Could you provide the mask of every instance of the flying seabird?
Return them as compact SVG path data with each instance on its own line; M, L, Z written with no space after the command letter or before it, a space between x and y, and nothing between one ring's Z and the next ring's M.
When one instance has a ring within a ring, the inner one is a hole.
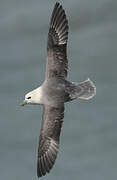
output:
M89 79L80 83L74 82L70 82L66 79L67 77L68 62L67 57L67 51L68 29L68 21L64 10L62 6L59 2L56 2L51 18L50 23L48 36L47 49L46 72L45 76L45 80L41 86L25 95L25 99L22 105L23 106L26 104L43 104L43 120L40 134L38 151L37 170L37 176L39 177L43 176L47 173L49 173L53 166L57 157L58 150L59 148L59 144L60 134L64 116L64 103L71 101L75 99L83 99L87 100L93 97L96 93L96 89L92 81Z

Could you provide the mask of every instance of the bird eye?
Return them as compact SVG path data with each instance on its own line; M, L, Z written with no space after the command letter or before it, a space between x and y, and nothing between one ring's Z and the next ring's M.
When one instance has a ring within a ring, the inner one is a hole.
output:
M31 97L27 97L27 99L31 99Z

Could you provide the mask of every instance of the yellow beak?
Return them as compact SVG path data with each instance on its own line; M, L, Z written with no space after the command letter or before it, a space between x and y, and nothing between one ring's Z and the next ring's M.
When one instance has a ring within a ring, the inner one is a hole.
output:
M20 103L20 106L23 106L28 103L26 101L25 99L24 101L21 105Z

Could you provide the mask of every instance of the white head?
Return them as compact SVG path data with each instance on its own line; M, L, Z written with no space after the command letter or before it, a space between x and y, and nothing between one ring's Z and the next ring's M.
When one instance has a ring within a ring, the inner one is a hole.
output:
M21 103L21 106L24 106L26 104L42 104L42 87L40 87L30 92L25 95L25 99L22 105Z

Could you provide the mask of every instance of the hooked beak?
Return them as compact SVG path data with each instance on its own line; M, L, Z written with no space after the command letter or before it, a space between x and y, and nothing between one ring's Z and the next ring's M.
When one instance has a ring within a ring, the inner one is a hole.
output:
M20 103L20 106L23 106L28 103L26 101L25 99L24 101L21 105Z

